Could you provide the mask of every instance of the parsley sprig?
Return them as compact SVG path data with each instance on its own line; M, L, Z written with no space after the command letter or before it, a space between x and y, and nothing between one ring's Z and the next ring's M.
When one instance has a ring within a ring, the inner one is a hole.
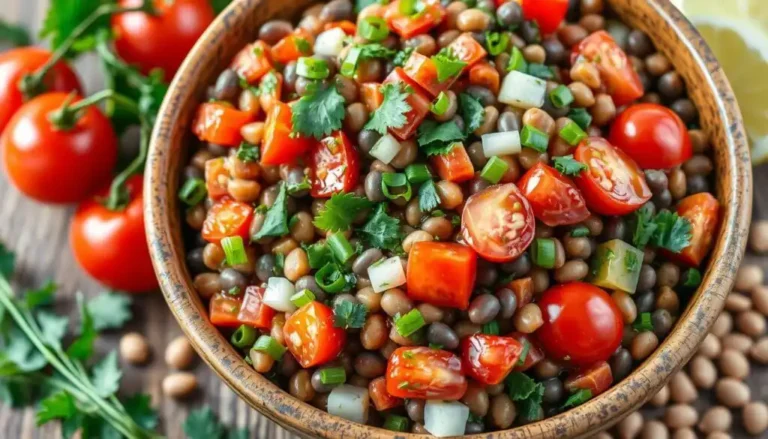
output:
M410 93L404 83L388 83L381 86L381 90L383 97L382 104L375 110L370 119L365 125L365 129L375 131L382 135L387 133L388 128L400 128L404 126L407 121L406 114L412 110L411 106L406 100Z
M555 169L562 174L568 176L577 176L582 172L588 169L587 165L578 161L574 159L573 155L567 155L565 156L555 157L553 160Z

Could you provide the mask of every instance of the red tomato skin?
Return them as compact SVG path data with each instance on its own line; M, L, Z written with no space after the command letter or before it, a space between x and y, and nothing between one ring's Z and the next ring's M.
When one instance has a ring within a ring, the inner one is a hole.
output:
M404 400L393 396L388 393L386 387L386 378L382 376L374 379L369 384L368 388L371 401L378 412L379 411L383 411L404 405Z
M248 286L245 290L240 309L237 315L237 319L240 323L252 326L261 329L270 329L271 325L272 319L276 313L273 309L263 303L263 296L266 288L259 286Z
M531 206L513 182L489 187L473 195L466 201L462 214L461 236L481 257L493 262L507 262L516 259L530 246L535 234L535 223L534 214ZM512 215L520 213L522 217L520 227L513 230L509 230ZM510 239L505 237L514 231L516 236ZM498 213L502 210L507 214L501 219Z
M409 78L405 72L401 67L396 67L385 80L383 84L401 82L413 88L413 93L409 94L405 101L411 106L411 111L405 114L406 122L403 126L398 128L393 127L388 130L400 140L406 140L416 133L419 126L426 117L429 112L431 101L427 93L421 89L421 86Z
M255 120L254 116L249 113L235 109L217 102L206 102L199 106L192 128L193 132L200 140L217 144L223 146L227 146L234 147L239 145L243 139L240 133L242 126Z
M588 366L600 361L606 361L615 351L621 342L623 334L623 321L621 313L610 296L603 290L593 285L581 282L572 282L553 287L544 292L538 303L543 315L544 323L536 333L541 344L548 357L556 361L561 361L578 366Z
M366 82L360 85L360 100L365 106L367 110L371 113L380 107L383 102L383 95L380 89L382 84L374 82Z
M553 168L542 163L538 163L526 172L517 184L524 196L530 203L536 218L551 227L576 224L586 219L590 214L583 196L571 179L564 176Z
M569 0L522 0L522 7L525 20L531 20L536 21L542 34L550 34L556 31L565 18L568 8Z
M678 115L667 107L652 103L641 103L631 105L618 115L612 124L609 137L609 141L616 147L624 151L643 169L669 169L680 165L693 156L693 150L687 128Z
M565 380L564 384L565 388L570 394L583 389L590 390L592 397L599 395L609 388L613 383L613 378L610 366L607 362L601 361L585 369L578 370L573 373Z
M254 84L264 76L268 72L273 69L270 53L271 48L264 42L260 40L243 48L235 57L230 67L236 72L238 76L244 79L250 84Z
M311 49L315 39L305 30L301 28L297 28L293 33L285 37L279 41L272 47L271 54L273 60L279 63L286 64L290 62L298 60L302 56L306 56L311 54ZM303 51L305 41L308 51Z
M459 183L471 180L474 176L474 168L467 152L463 145L457 143L449 153L432 156L431 161L441 179Z
M333 310L320 302L314 301L296 311L287 319L283 329L287 347L302 367L307 368L322 364L335 359L341 352L346 342L346 331L334 326L334 319ZM314 330L308 330L308 325L314 325Z
M215 17L215 13L208 0L176 0L169 2L162 0L154 0L153 4L159 15L154 16L141 12L132 12L112 15L111 23L115 33L115 49L122 59L131 64L137 65L145 75L155 68L163 69L166 82L170 81L173 77L188 53ZM134 7L141 6L143 0L121 0L117 3L122 7Z
M600 137L590 137L580 143L574 153L574 158L578 161L587 165L589 169L580 173L574 180L581 191L590 210L603 215L626 215L638 209L651 198L652 194L646 182L644 174L638 165L623 151L613 147L609 142ZM614 189L610 192L601 186L599 179L605 178L605 171L610 171L610 175L617 175L621 177L629 177L631 181L622 180L621 193L615 193L616 185L614 181ZM610 158L610 163L605 162L605 158ZM596 154L601 157L595 159Z
M448 46L456 58L468 64L464 69L464 71L468 70L478 62L482 60L486 57L487 53L483 46L475 40L471 33L465 32L460 35Z
M440 24L445 16L445 10L438 0L424 0L425 10L415 17L404 16L400 11L400 0L394 0L385 11L384 18L387 22L391 30L404 39L408 39L420 34L426 33L431 29Z
M530 335L519 332L515 332L508 335L508 336L518 341L521 345L521 349L523 349L526 342L529 346L528 352L525 357L523 364L519 364L515 363L513 371L522 372L529 370L545 358L544 351L540 348L537 340Z
M437 97L440 93L449 89L455 81L457 77L451 77L442 82L438 81L437 69L435 63L429 58L417 52L413 52L404 66L404 70L410 79L418 84L424 89L430 93L432 97Z
M317 198L330 198L334 193L352 192L357 185L360 175L359 157L357 151L344 132L340 131L315 143L309 154L310 161L311 177L312 186L310 192L311 196Z
M253 214L253 208L248 204L235 201L228 198L224 198L209 208L201 233L203 238L207 241L213 243L220 243L223 238L234 236L240 236L247 241L249 237L249 230Z
M99 197L87 200L80 204L75 213L70 226L70 245L74 255L80 266L92 277L110 288L131 293L142 293L156 289L158 284L149 253L145 230L143 207L143 176L135 175L128 180L126 186L131 199L128 204L122 211L110 211L98 201L108 195L108 186L101 192Z
M209 320L214 326L226 328L235 328L240 327L241 323L237 316L243 303L241 298L222 293L216 293L211 299L209 303Z
M50 59L52 53L44 48L30 47L20 47L0 53L0 103L0 134L4 129L13 115L25 103L25 98L18 85L22 78L27 74L33 73ZM75 91L82 96L82 87L76 74L65 62L61 61L55 64L44 80L44 86L45 92L68 92Z
M471 248L459 244L425 241L415 243L410 250L407 268L407 295L414 300L426 302L436 306L444 306L464 310L468 309L469 299L473 291L476 272L477 256Z
M709 253L713 245L720 224L720 202L709 193L699 193L686 197L680 201L676 210L679 215L689 220L692 227L690 244L678 254L663 250L664 255L691 267L698 267Z
M214 200L220 199L228 195L228 190L227 188L230 177L230 173L227 166L226 158L222 157L217 157L219 158L210 159L205 162L205 174L206 186L208 197Z
M605 31L601 30L593 33L579 43L573 50L571 57L572 62L576 62L580 55L588 62L593 62L598 69L604 86L613 99L616 107L620 107L642 97L645 92L641 81L631 62L625 53L610 35Z
M459 400L466 391L468 384L463 372L460 358L450 352L426 347L400 347L389 358L386 374L386 385L388 393L395 397L406 398L446 400Z
M292 127L292 114L291 107L287 104L277 101L267 117L264 138L261 148L261 164L268 165L273 165L288 164L294 162L297 158L305 153L311 146L311 140L302 136L296 137L291 137Z
M521 343L510 337L481 334L476 334L463 338L461 346L463 371L468 375L484 385L494 385L502 382L519 360L522 349Z
M83 115L71 129L59 129L48 120L49 115L63 105L68 97L68 93L56 92L41 95L24 104L11 119L0 138L0 146L7 175L16 188L29 197L41 202L63 204L83 201L110 182L118 153L118 139L111 124L98 107L88 106Z

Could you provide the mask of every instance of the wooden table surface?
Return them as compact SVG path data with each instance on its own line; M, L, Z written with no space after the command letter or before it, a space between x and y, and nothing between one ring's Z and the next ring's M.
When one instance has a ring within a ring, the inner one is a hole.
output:
M254 438L286 439L295 437L260 415L238 397L198 359L193 370L199 381L199 388L194 397L182 402L163 397L160 386L163 378L169 371L163 360L164 349L168 342L182 333L160 294L156 293L135 297L133 309L134 318L125 328L146 334L152 347L153 359L146 367L123 366L124 374L121 391L127 393L142 391L151 394L153 403L160 416L160 430L170 438L183 438L182 423L190 409L209 405L227 425L248 426ZM56 300L62 311L70 310L77 290L89 296L97 294L104 289L86 276L74 262L68 243L68 225L74 208L45 206L22 197L8 182L4 171L0 171L0 240L18 255L15 285L21 288L38 286L52 278L60 287ZM35 427L34 410L13 410L0 404L0 438L46 438L61 437L58 423L52 423L40 429ZM50 0L3 0L0 17L8 22L23 23L36 35ZM755 169L755 200L753 217L768 219L768 192L761 192L764 182L768 187L768 167ZM101 83L98 69L92 59L82 58L75 64L89 93L99 90ZM768 400L768 369L754 367L749 382L755 399ZM102 353L115 348L119 339L119 333L109 333L100 338L98 346ZM740 416L735 414L733 437L746 437L739 425ZM712 396L705 393L697 404L699 408L709 406ZM768 270L768 259L748 256L748 260L759 263ZM661 416L661 410L646 411L648 416Z

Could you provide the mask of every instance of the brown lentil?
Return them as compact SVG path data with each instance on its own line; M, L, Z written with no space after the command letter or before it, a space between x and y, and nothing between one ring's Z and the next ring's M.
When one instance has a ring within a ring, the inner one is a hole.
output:
M641 439L669 439L669 431L666 426L662 423L655 420L651 420L646 422L643 426L641 433Z
M754 343L752 339L744 334L736 333L731 333L722 338L722 345L724 349L731 349L739 352L743 354L747 354Z
M514 326L518 331L526 334L530 334L543 325L543 319L541 311L538 305L534 303L529 303L522 307L514 316Z
M691 379L695 386L701 389L711 389L714 385L717 379L717 370L711 360L701 355L698 355L691 360L688 368Z
M761 336L766 332L766 318L758 312L749 310L738 314L736 318L736 326L740 332L754 338Z
M656 407L661 407L666 406L670 398L670 390L669 385L665 385L649 400L649 404Z
M758 363L763 365L768 364L768 338L764 337L756 342L750 349L749 353L751 358Z
M758 401L754 401L745 405L742 411L742 417L745 430L751 435L755 436L762 435L768 428L768 407L764 402Z
M500 429L505 429L511 426L517 415L515 406L507 394L500 394L493 397L491 401L490 412L490 420L492 425Z
M726 378L719 379L715 386L715 393L717 400L726 406L732 408L742 407L749 402L750 396L750 389L746 384L734 378Z
M698 424L698 428L702 433L707 434L712 433L717 431L726 432L730 430L732 423L732 416L730 411L727 407L721 406L715 406L710 408L702 415L702 419Z
M682 371L680 371L673 375L669 383L670 398L676 403L689 404L695 401L698 397L698 393L694 385L686 373Z
M710 330L710 332L719 338L721 338L730 333L733 327L733 319L730 313L726 312L722 312L718 317Z

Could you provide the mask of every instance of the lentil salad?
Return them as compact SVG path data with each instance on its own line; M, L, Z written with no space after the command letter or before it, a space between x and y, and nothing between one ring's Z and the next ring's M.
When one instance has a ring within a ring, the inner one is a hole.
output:
M685 83L647 36L620 23L599 1L479 2L396 1L386 5L375 2L357 11L350 1L336 0L307 9L297 27L285 21L269 21L259 30L259 39L242 50L209 90L209 101L201 104L192 129L200 141L184 173L181 193L191 234L188 260L199 294L210 303L210 322L226 331L251 365L301 400L351 420L391 429L444 436L504 429L554 415L602 393L653 352L672 327L688 295L695 290L719 220L719 203L708 193L713 166L706 137L697 127L696 107L685 96Z

